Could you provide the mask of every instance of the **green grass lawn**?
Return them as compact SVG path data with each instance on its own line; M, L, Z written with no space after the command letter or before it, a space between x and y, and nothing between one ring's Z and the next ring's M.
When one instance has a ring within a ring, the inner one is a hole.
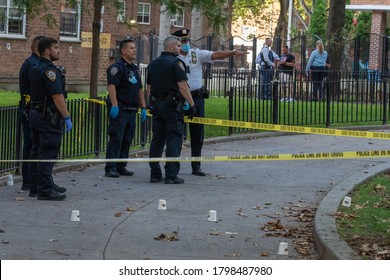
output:
M350 207L340 206L337 222L337 226L341 237L349 243L351 247L355 249L363 258L374 259L390 259L390 172L376 176L367 182L356 187L349 195L353 199Z

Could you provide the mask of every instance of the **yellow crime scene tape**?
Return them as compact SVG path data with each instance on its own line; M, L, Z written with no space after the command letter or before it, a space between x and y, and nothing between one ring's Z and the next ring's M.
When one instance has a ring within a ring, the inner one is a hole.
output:
M355 130L347 130L324 128L319 128L299 126L280 125L274 124L259 123L239 121L205 118L195 117L191 120L187 117L184 118L185 122L209 125L222 126L241 128L254 129L264 130L279 131L296 133L309 134L314 134L334 136L352 137L359 138L366 138L379 139L390 140L390 133L380 132L361 131ZM104 105L107 104L103 101L92 99L85 98L86 100ZM152 116L148 110L147 112L147 116Z
M390 157L390 150L369 150L365 151L322 152L288 154L269 154L247 155L214 156L188 157L171 157L149 158L137 158L115 159L63 159L41 160L0 160L2 162L48 162L71 163L93 163L116 162L189 162L193 161L212 162L216 161L220 162L241 161L265 161L284 160L282 161L291 160L313 160L336 159L345 159L368 158L386 158Z
M183 162L200 161L204 162L219 161L259 161L282 160L305 160L340 159L373 158L386 158L390 157L390 150L370 150L366 151L324 152L289 154L271 154L249 155L213 156L191 157L180 157L140 158L114 159L64 159L42 160L0 160L0 162L46 162L69 163L93 163L116 162ZM224 126L253 129L309 134L349 137L381 139L390 140L390 133L351 130L347 130L323 128L317 128L298 126L281 125L228 120L205 118L195 117L191 120L185 116L185 122L209 125ZM103 105L107 105L104 101L93 99L85 98L85 100ZM148 110L147 115L152 116Z

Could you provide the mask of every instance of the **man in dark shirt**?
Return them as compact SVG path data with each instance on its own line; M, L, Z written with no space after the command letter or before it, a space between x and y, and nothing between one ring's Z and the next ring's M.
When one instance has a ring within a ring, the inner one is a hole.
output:
M280 77L280 82L282 86L282 98L285 100L290 100L290 98L293 98L291 89L293 73L294 73L295 60L295 56L289 51L289 47L286 45L282 47L282 52L281 59L279 63Z
M121 59L108 67L107 72L108 94L109 94L107 102L109 115L109 125L108 127L109 141L107 145L107 150L106 159L113 159L120 158L123 159L128 158L130 146L134 136L136 124L136 117L139 105L141 108L141 121L146 121L146 106L139 69L133 62L136 57L136 48L134 42L129 39L121 41L119 49L121 53ZM131 176L135 173L126 169L127 162L107 162L105 168L105 177Z
M31 131L28 117L29 111L29 104L31 96L30 78L30 74L33 68L37 67L39 64L39 59L38 44L40 39L45 37L43 36L35 36L31 44L31 48L32 54L25 60L20 69L19 76L19 84L20 96L21 98L19 102L19 116L21 121L23 133L23 150L22 159L26 160L30 159L30 154L32 146L31 137ZM22 190L31 190L31 183L29 180L29 176L28 172L29 168L29 164L26 162L22 162L22 176L23 180L22 185Z
M54 162L46 161L56 159L59 152L60 147L65 124L65 132L70 131L73 126L67 109L65 100L64 79L62 73L52 62L59 59L59 46L58 41L52 38L45 37L40 40L38 46L40 58L39 66L33 69L30 76L31 84L31 97L29 117L32 133L32 142L31 159L38 159L39 161L30 165L30 176L32 184L29 197L38 197L39 200L62 200L66 198L65 189L60 190L56 189L52 177L52 171L54 166Z
M187 82L187 77L184 63L177 57L180 53L181 43L179 38L175 36L168 36L164 41L164 50L159 57L154 60L148 65L147 88L147 94L151 99L153 119L152 129L153 135L150 147L150 158L157 157L161 157L166 144L166 157L180 157L183 140L183 132L184 116L183 109L184 99L187 101L190 107L187 114L191 119L195 114L195 105L189 88ZM165 167L165 184L183 184L184 180L178 177L180 166L180 162L166 162ZM150 162L151 173L150 182L157 183L163 180L162 174L159 162Z

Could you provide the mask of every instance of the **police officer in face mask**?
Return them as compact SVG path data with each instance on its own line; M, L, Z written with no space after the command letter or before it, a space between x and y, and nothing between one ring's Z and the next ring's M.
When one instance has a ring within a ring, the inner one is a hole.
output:
M212 51L195 49L191 49L190 42L190 29L182 29L171 34L180 38L181 42L181 46L179 58L185 63L188 80L188 84L190 88L191 94L196 106L196 112L195 117L205 117L205 99L209 98L209 92L203 85L202 76L204 63L211 63L215 60L222 59L234 56L241 56L249 53L246 51L235 50L221 51ZM191 142L191 156L196 157L200 157L204 139L204 125L200 124L190 123L189 127ZM201 165L199 161L194 161L191 163L192 167L192 174L196 176L204 176L207 174L201 170Z

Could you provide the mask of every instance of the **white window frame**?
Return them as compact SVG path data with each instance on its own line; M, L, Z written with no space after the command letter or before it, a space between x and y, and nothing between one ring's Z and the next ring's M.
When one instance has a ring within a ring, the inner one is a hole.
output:
M124 0L118 0L118 7L117 22L120 23L124 23L126 18L126 1Z
M138 24L141 24L150 25L151 15L151 5L150 3L138 2L137 13L137 20ZM145 7L148 6L149 8L149 13L147 14L149 19L149 21L147 22L144 21L145 14ZM140 16L138 10L140 5L142 5L142 13ZM138 17L141 16L143 21L138 21Z
M77 19L76 36L72 35L68 35L60 34L60 39L61 41L76 42L80 42L81 32L81 0L79 0L77 4L77 11L75 10L76 11L66 12L72 14L77 14ZM60 33L62 32L61 27L61 18L60 21ZM60 14L64 12L62 11L61 11ZM67 0L63 0L65 1Z
M25 34L26 32L26 16L25 12L22 13L21 20L22 21L21 34L12 33L8 33L9 27L9 23L8 19L10 10L17 7L11 6L11 4L12 0L6 0L6 6L2 5L3 6L0 6L1 9L6 9L6 18L5 31L3 32L0 31L0 38L26 38Z
M185 19L185 13L184 8L181 12L181 14L177 13L176 15L171 18L171 25L174 27L184 27ZM182 18L182 23L179 23L179 22L178 18Z

